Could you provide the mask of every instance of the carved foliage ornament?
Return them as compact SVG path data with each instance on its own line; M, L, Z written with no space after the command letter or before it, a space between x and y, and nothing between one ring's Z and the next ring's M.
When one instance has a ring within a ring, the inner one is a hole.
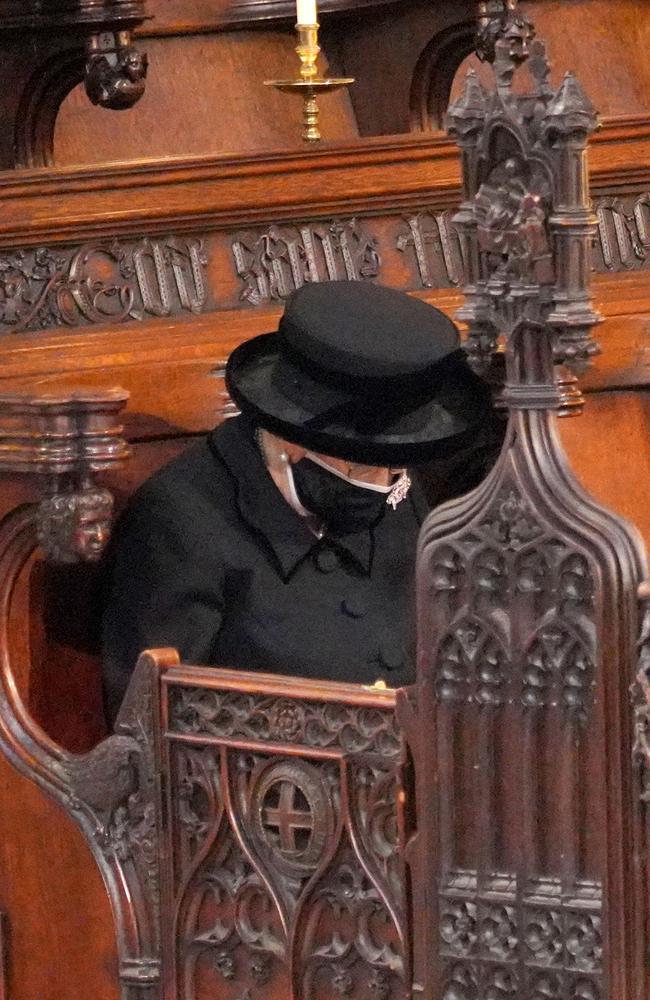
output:
M74 327L88 324L103 324L142 319L146 316L166 316L183 311L201 313L208 299L204 273L207 262L202 240L169 237L160 239L144 238L134 243L91 243L73 251L52 250L45 248L18 250L0 258L0 330L17 331L66 326Z
M115 733L84 755L65 754L62 759L66 804L91 840L111 897L116 923L119 960L119 975L124 997L156 996L160 979L160 834L156 798L159 778L154 755L154 690L152 663L147 657L141 657L115 727Z
M179 687L172 690L170 710L170 725L173 731L180 733L264 741L271 739L279 742L301 744L309 747L342 749L346 752L371 751L394 757L399 754L399 737L393 712L324 702L298 701L250 695L235 691L221 691Z

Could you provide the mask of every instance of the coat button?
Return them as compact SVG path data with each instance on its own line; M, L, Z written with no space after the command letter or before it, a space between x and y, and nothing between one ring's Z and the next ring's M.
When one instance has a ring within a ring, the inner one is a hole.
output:
M368 605L366 600L360 595L350 595L342 600L341 605L342 612L352 618L358 619L364 617L368 611Z
M379 651L379 656L380 664L388 671L393 671L398 670L404 666L404 654L401 644L396 640L387 640L382 645Z
M340 565L338 556L331 548L324 548L318 550L315 556L315 563L318 570L323 573L330 573L337 569Z

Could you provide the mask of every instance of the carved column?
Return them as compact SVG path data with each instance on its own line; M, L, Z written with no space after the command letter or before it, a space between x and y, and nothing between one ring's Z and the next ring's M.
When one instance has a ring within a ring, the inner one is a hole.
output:
M416 990L426 1000L646 1000L649 994L648 887L643 768L633 768L633 754L642 753L648 691L638 681L636 726L628 688L639 672L635 647L639 631L638 584L648 574L645 550L635 531L584 493L569 469L555 427L566 377L555 370L558 361L582 371L597 348L590 332L597 318L590 303L588 247L594 230L586 186L585 145L596 118L575 80L566 80L555 95L547 88L548 68L531 24L508 3L484 3L481 30L495 74L495 93L485 97L474 168L465 159L465 203L460 221L478 269L468 277L469 357L476 370L485 371L499 345L507 358L503 398L511 413L503 452L487 480L474 492L435 511L423 525L418 562L419 655L417 688L401 706L415 765L417 816L409 846L414 896L414 963ZM535 92L519 97L512 90L513 77L533 49ZM463 143L468 98L450 109L450 127ZM640 646L642 662L647 652L647 616ZM465 95L477 89L470 78Z

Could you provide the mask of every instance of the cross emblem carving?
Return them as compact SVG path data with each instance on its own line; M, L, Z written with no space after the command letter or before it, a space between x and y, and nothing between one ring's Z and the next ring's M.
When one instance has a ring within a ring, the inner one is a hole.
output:
M285 780L278 783L270 788L267 794L268 801L269 793L280 787L277 806L264 806L262 812L262 825L266 831L277 831L280 851L284 854L294 855L303 853L308 845L300 846L296 843L296 835L298 831L309 831L310 839L314 826L314 820L311 809L301 809L296 803L296 793L300 791L294 783Z

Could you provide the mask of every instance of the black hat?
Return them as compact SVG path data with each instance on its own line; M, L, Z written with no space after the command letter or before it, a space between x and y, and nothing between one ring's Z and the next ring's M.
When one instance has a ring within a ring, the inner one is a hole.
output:
M243 413L276 435L320 453L370 465L399 466L428 461L450 448L459 447L482 420L490 406L488 387L467 367L456 326L444 313L420 300L388 288L364 282L308 283L290 295L277 332L258 336L240 345L231 355L226 370L226 388Z

